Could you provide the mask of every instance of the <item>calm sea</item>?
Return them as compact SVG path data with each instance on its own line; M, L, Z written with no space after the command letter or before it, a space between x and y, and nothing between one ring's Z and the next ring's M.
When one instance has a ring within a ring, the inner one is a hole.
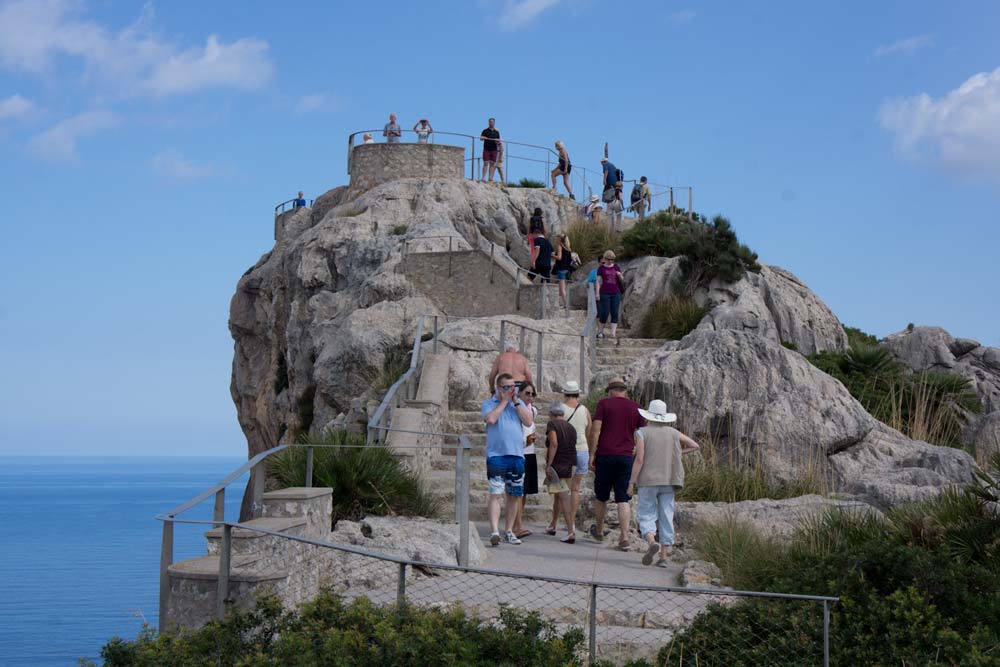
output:
M238 458L26 458L0 457L0 666L37 667L75 666L82 656L99 662L99 648L114 635L134 639L144 622L157 625L159 553L161 525L153 516L177 505L224 478L246 460ZM204 527L176 527L175 560L205 554ZM227 492L227 518L236 518L245 478ZM192 514L191 518L211 518L211 501Z

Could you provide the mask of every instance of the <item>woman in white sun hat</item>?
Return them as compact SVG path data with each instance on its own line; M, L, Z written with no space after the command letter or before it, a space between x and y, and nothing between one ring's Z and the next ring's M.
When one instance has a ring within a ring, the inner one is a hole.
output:
M639 413L648 421L648 426L635 431L636 452L628 489L629 495L634 495L638 486L638 500L637 515L640 531L648 546L642 560L643 565L651 565L654 557L659 554L657 566L666 568L674 538L673 516L675 491L684 485L684 472L681 455L699 450L699 444L689 437L666 424L676 422L676 415L667 412L665 403L660 400L651 400L648 410L639 409ZM659 539L657 539L657 521L659 525Z

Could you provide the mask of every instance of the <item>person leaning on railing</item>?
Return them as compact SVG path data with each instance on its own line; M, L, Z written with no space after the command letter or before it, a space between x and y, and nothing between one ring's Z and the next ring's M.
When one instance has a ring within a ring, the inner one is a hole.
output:
M297 198L293 200L293 208L300 208L306 206L306 201L303 197L303 191L298 191Z

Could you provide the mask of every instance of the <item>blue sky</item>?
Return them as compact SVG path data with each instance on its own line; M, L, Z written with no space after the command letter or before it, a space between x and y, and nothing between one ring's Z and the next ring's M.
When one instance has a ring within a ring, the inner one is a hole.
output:
M694 186L697 210L725 214L763 261L789 268L823 298L844 322L883 336L913 323L939 325L987 344L1000 346L1000 311L997 307L1000 183L1000 4L993 2L820 3L636 2L623 6L589 1L549 0L413 3L111 2L107 0L0 2L0 173L4 204L0 270L0 454L233 454L245 449L228 390L233 346L227 328L229 300L239 276L272 246L272 207L303 188L310 198L345 182L345 143L349 132L382 125L393 110L407 127L424 115L440 130L477 134L491 115L506 138L543 145L563 138L576 165L597 168L604 141L629 177L645 174L655 182Z

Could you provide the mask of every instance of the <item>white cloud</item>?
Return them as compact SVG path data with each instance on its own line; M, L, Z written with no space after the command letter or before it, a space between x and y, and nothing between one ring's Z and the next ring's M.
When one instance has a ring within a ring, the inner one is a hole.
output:
M561 0L505 0L504 6L499 17L500 27L506 30L513 30L524 26L529 23L544 11L558 4Z
M273 75L273 67L267 57L268 43L253 39L241 39L227 45L215 35L209 36L205 47L184 49L156 34L153 29L154 15L152 4L146 4L136 22L116 32L82 16L83 4L78 0L15 0L0 6L0 66L9 70L40 74L52 72L63 57L82 63L82 79L88 82L96 82L121 94L137 90L156 96L188 93L214 87L254 89L268 82Z
M210 164L196 162L185 158L177 151L173 149L166 149L151 157L150 164L154 171L162 176L174 180L191 180L211 177L217 175L217 169Z
M302 115L310 113L332 113L340 110L340 103L337 97L328 93L317 93L300 97L295 104L295 110L296 114Z
M973 175L985 175L995 179L1000 177L1000 67L990 72L977 73L958 87L937 100L925 93L913 97L888 100L883 103L879 112L879 120L882 127L895 135L895 149L904 157L930 159L947 168Z
M29 152L43 158L58 161L73 160L76 156L76 143L79 138L91 134L110 128L119 122L119 118L114 114L106 110L91 110L65 119L57 123L47 130L34 137L28 144Z
M918 35L899 40L891 44L878 46L872 54L876 57L899 54L906 55L911 55L921 48L931 45L933 40L930 35Z
M268 43L254 39L241 39L229 45L220 43L217 35L209 35L204 49L192 48L171 57L154 68L145 87L156 96L167 96L172 94L187 93L214 87L228 87L242 89L257 89L267 84L273 76L273 67L267 57Z
M688 8L676 11L670 14L669 17L672 22L679 24L688 22L694 19L697 15L694 10Z
M34 114L36 110L36 105L30 100L18 94L14 94L4 99L0 100L0 121L9 120L22 120Z

